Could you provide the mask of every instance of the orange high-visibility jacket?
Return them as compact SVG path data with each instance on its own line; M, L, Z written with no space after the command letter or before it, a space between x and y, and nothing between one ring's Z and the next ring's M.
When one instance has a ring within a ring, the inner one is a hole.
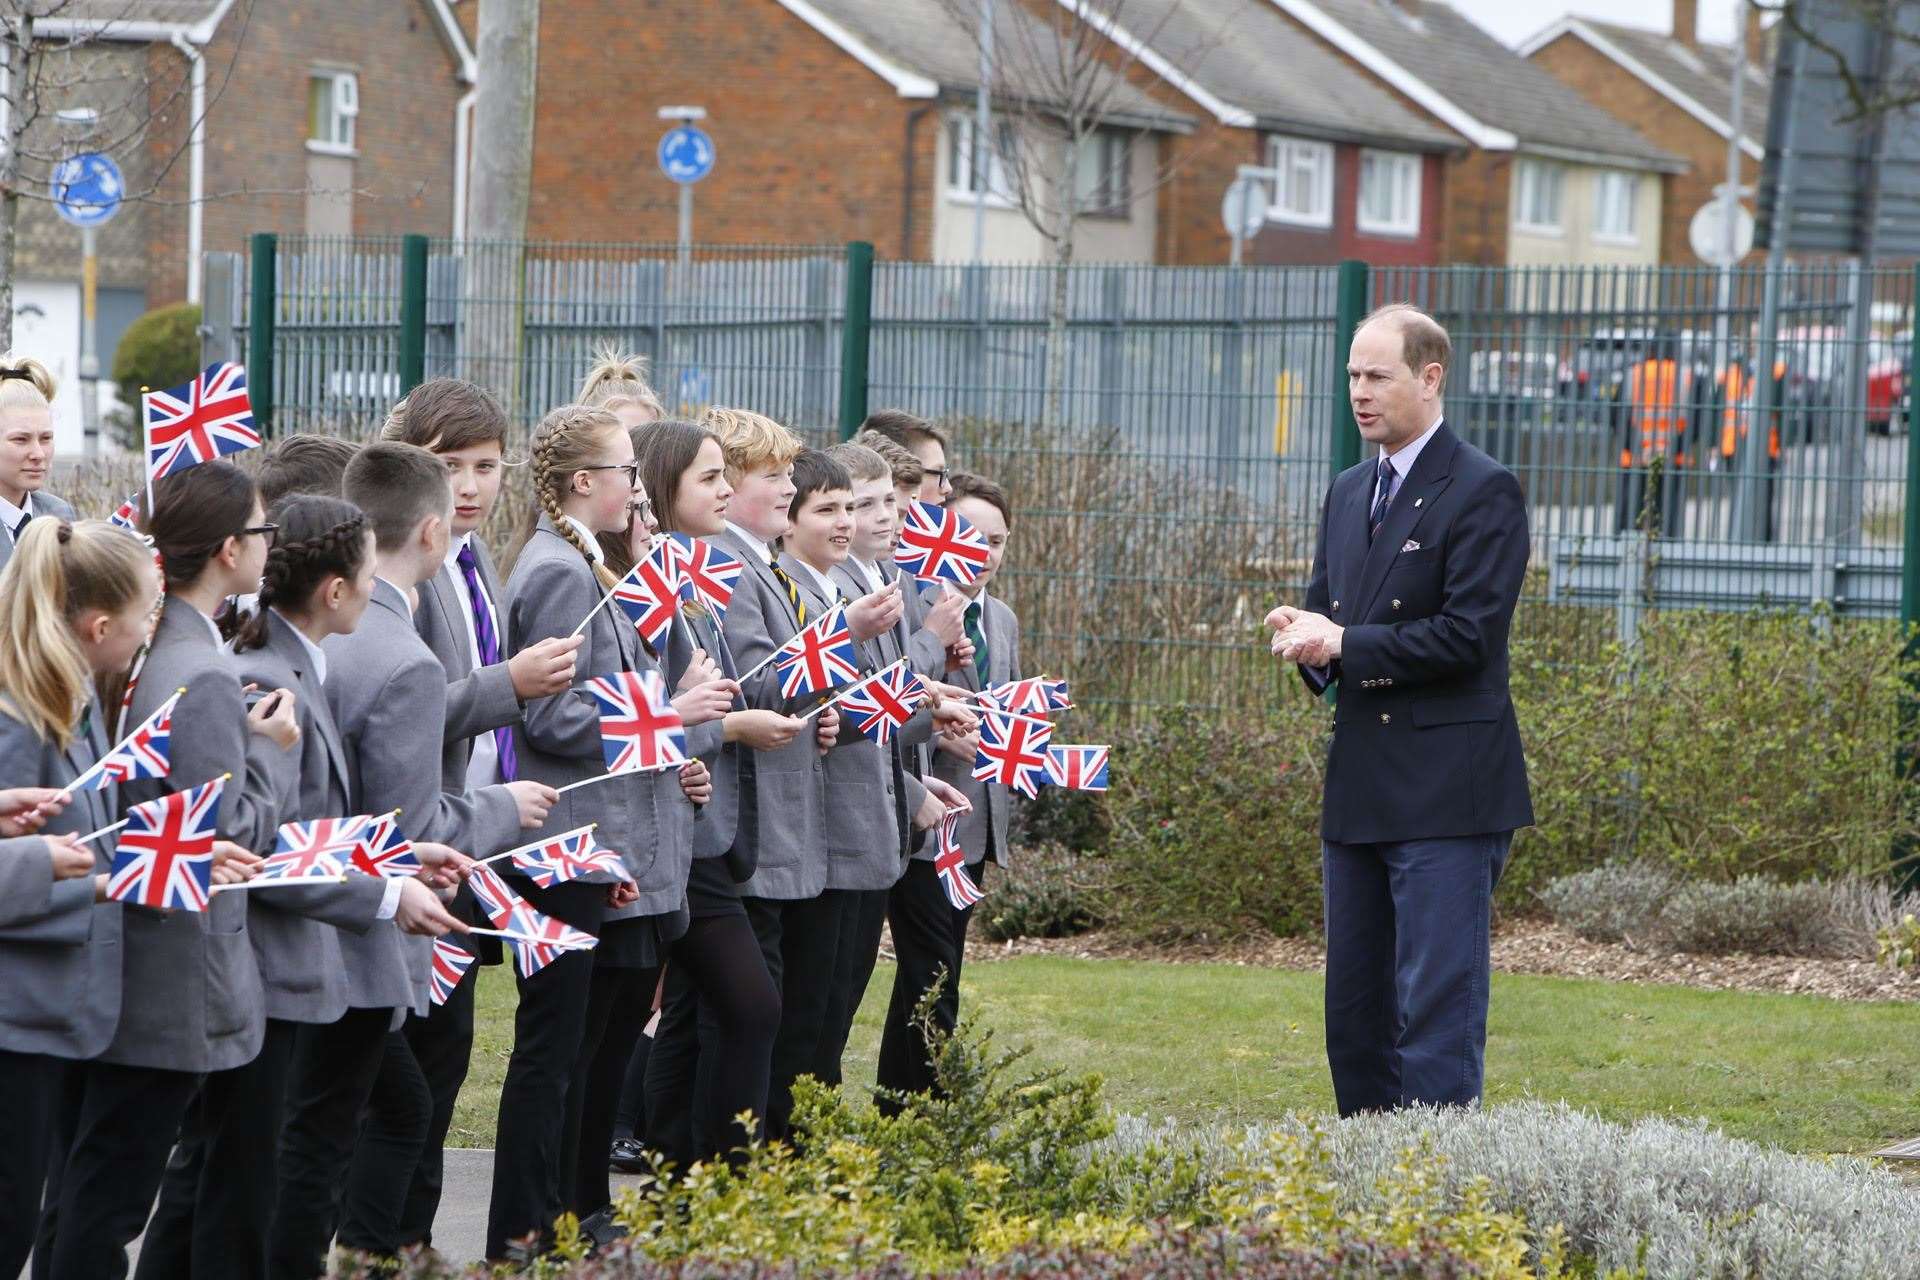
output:
M1650 357L1632 368L1629 379L1628 400L1632 423L1637 425L1639 440L1638 465L1650 465L1655 458L1669 458L1679 466L1687 463L1682 436L1686 418L1686 386L1677 362L1670 358ZM1621 466L1626 469L1636 464L1630 440L1622 445Z
M1728 367L1722 379L1724 390L1723 426L1720 445L1722 457L1730 460L1736 455L1739 440L1745 438L1754 406L1754 385L1740 364L1734 363ZM1779 405L1775 403L1768 434L1768 456L1776 462L1781 456L1779 421ZM1777 362L1774 371L1776 383L1784 376L1784 362Z

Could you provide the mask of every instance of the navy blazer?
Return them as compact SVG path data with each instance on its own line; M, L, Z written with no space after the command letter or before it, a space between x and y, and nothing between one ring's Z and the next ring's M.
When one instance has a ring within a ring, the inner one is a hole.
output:
M1373 457L1335 477L1323 507L1306 607L1344 626L1341 659L1329 674L1301 670L1311 689L1337 681L1337 707L1324 787L1321 835L1334 843L1384 843L1504 832L1533 824L1523 750L1509 691L1508 634L1530 554L1524 497L1513 474L1442 424L1420 452L1372 542L1366 534L1378 463Z

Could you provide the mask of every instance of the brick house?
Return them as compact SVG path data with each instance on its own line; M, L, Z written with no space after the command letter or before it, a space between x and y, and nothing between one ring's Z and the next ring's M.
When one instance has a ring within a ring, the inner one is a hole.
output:
M532 239L670 241L676 236L678 191L654 163L662 105L700 105L718 156L712 173L695 187L694 237L708 243L872 241L882 256L937 261L971 258L973 209L985 204L986 256L1000 261L1044 258L1043 242L1008 197L1006 174L991 162L984 196L972 190L973 104L979 78L977 40L938 0L607 0L545 0L540 17L533 182L526 234ZM1153 180L1162 141L1191 127L1193 117L1123 83L1082 167L1091 187L1076 235L1075 256L1098 261L1152 261L1158 234ZM1038 47L1052 30L1016 4L1001 3L997 20L1024 24L1020 42ZM472 29L474 4L466 0L455 11Z
M1674 0L1672 32L1665 34L1577 17L1561 18L1521 44L1520 53L1590 99L1607 102L1610 110L1645 136L1688 161L1689 169L1673 178L1661 226L1662 262L1700 264L1689 243L1689 222L1726 178L1728 141L1731 135L1733 46L1701 42L1696 31L1697 0ZM1764 156L1772 61L1757 11L1749 7L1743 54L1745 72L1740 119L1740 183L1753 184Z
M473 54L444 0L122 0L72 0L34 24L35 39L76 46L99 69L71 78L64 100L39 104L47 109L92 108L103 112L99 137L122 138L115 115L142 126L138 137L113 150L134 196L99 234L97 347L103 377L109 374L120 335L144 310L199 296L202 253L244 250L250 233L369 234L454 231L464 157L456 157L455 136L465 134L459 111L473 80ZM22 203L16 258L16 346L47 358L64 387L72 387L78 366L81 258L78 235L42 200ZM61 450L82 448L77 395L61 394L54 403ZM90 139L76 135L55 144L85 147ZM52 137L44 123L30 137Z

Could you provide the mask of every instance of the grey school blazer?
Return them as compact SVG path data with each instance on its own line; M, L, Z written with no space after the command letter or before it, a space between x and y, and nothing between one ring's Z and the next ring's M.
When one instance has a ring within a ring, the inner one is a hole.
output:
M594 837L602 846L620 853L639 890L639 899L606 919L669 915L682 909L692 854L693 807L681 790L677 769L594 783L563 794L538 836L554 835L589 823L599 824ZM515 739L521 776L557 786L606 774L598 704L585 687L591 679L620 672L658 670L620 607L611 604L595 613L575 656L575 686L567 692L527 703ZM586 558L543 516L516 560L509 582L508 646L511 653L543 639L568 635L599 602L604 593Z
M64 500L46 491L35 491L30 499L34 518L49 516L71 520L78 518L74 508ZM0 527L0 570L4 570L14 550L15 540L11 528Z
M122 905L114 901L95 905L92 876L54 882L44 840L28 838L0 843L0 862L8 866L4 917L10 922L0 929L0 969L8 978L0 987L0 1045L13 1052L40 1053L77 1060L95 1056L109 1044L121 1014L122 964ZM81 775L109 746L99 705L90 703L87 732L78 734L65 749L40 739L31 728L0 709L0 788L63 785ZM111 823L118 815L114 787L75 791L67 808L46 825L50 834L85 834ZM111 866L110 840L95 844L95 871L104 873ZM31 880L31 892L20 886L23 875Z
M505 661L477 668L468 638L472 627L456 577L461 571L450 562L419 588L412 623L445 670L447 682L444 749L442 756L442 787L450 792L464 791L474 736L518 723L522 711ZM471 541L482 586L493 607L496 629L505 659L506 604L489 551L476 533Z
M754 754L755 803L751 817L742 809L737 839L747 844L754 875L740 887L743 896L799 901L819 895L827 886L825 768L811 726L783 748ZM764 551L727 529L713 540L745 564L723 624L733 658L743 673L764 660L800 630L785 589L774 577ZM771 663L742 685L746 701L751 706L790 713L797 704L781 696L779 674Z
M742 803L751 804L752 750L741 744L725 742L723 720L715 720L687 729L688 753L707 764L712 780L712 798L697 809L693 825L693 858L724 856L734 845ZM702 649L724 673L739 671L712 616L704 611L693 613L681 610L667 638L666 677L670 689L676 689L692 659L694 648ZM736 696L732 709L746 709L745 698Z
M826 828L829 859L828 888L867 891L891 888L905 868L910 843L910 817L925 797L925 788L903 766L899 733L883 747L843 722L836 744L826 759L827 797ZM897 628L859 645L863 675L887 667L901 657ZM828 575L846 599L858 599L872 590L854 566L842 563ZM910 722L931 720L924 707ZM814 585L810 577L801 583L803 589Z
M251 1061L263 1042L265 1011L258 967L248 935L246 893L216 893L203 913L123 906L123 1010L114 1039L100 1058L115 1065L197 1072L222 1071ZM232 773L223 790L218 826L221 836L254 850L271 841L279 817L272 758L281 750L267 738L248 732L241 682L206 616L175 596L165 603L125 721L138 726L179 687L187 689L171 716L170 777L130 781L120 788L123 807L204 783L224 773Z
M1002 784L977 781L972 777L972 761L962 761L943 751L933 752L932 774L959 789L974 806L959 822L956 833L970 865L981 861L989 853L989 836L993 860L1002 866L1008 863L1007 832L1012 796ZM1019 654L1019 622L1011 608L997 598L987 596L980 624L988 649L989 683L996 685L1022 678ZM970 662L948 679L954 685L974 691L982 689L975 664ZM937 856L937 841L929 841L913 856L928 861ZM938 583L921 593L927 604L938 598Z
M392 583L376 578L372 598L357 628L350 634L329 636L322 644L329 664L325 693L344 750L351 813L378 814L400 809L399 827L410 839L447 844L476 858L519 844L518 806L504 785L451 793L443 790L436 762L443 747L447 685L445 670L414 629L409 602ZM340 939L349 977L349 1002L354 1007L428 1009L431 939L401 935L396 924L388 920L374 925L363 938Z
M249 930L262 979L267 1016L289 1022L328 1024L340 1018L350 1005L352 974L343 957L341 930L361 938L373 928L386 890L381 879L351 871L347 883L248 892ZM279 755L278 787L281 822L351 816L345 754L319 679L301 640L286 621L269 611L266 645L234 656L241 678L268 690L284 686L296 690L301 737L295 748Z

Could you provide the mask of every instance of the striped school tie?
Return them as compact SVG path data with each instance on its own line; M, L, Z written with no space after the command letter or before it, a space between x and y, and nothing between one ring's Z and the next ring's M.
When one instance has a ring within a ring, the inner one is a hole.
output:
M456 557L468 589L477 650L481 667L491 666L501 662L500 647L492 616L477 569L477 559L470 541L462 546ZM511 727L502 727L494 730L500 775L503 781L517 780L517 761Z
M775 577L784 587L799 624L804 627L807 622L807 611L801 599L796 585L790 577L777 563L777 558L770 558L770 567Z

